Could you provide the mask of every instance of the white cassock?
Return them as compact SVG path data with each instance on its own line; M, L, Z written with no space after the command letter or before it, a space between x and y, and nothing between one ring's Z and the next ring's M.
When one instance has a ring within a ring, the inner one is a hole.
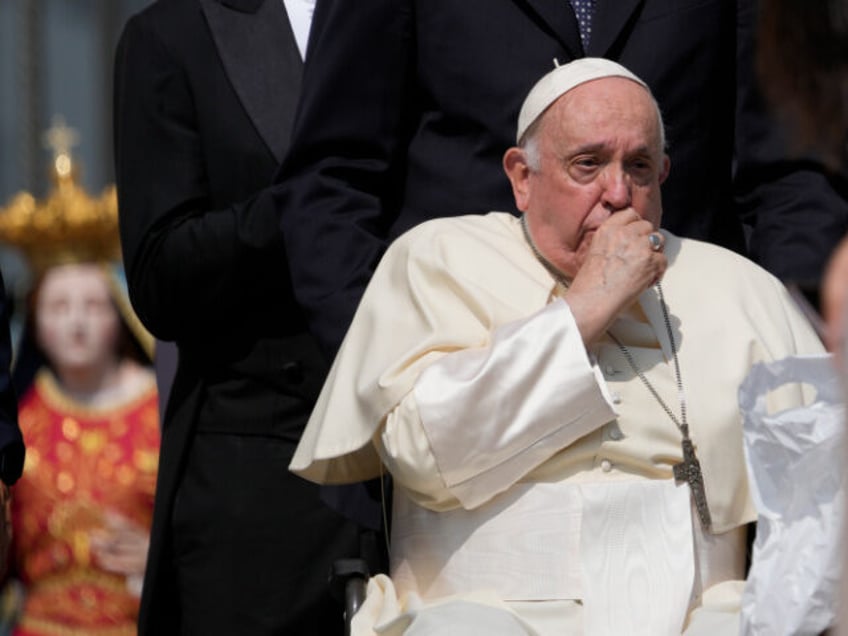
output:
M456 634L626 634L735 633L745 560L745 525L757 518L748 492L736 391L753 363L822 351L821 343L777 279L746 259L718 247L665 234L669 268L661 282L677 350L691 436L700 461L712 520L711 532L704 533L692 511L688 486L674 483L671 467L682 460L680 431L631 368L617 344L607 337L586 351L567 304L567 292L534 257L517 219L505 213L432 220L399 237L387 252L368 287L291 464L292 471L318 483L341 483L379 476L383 463L395 479L390 574L370 581L368 600L354 623L361 634L428 634L447 624ZM657 292L651 287L609 329L627 348L652 386L679 418L680 406L669 338ZM802 387L788 387L770 397L773 408L788 408L805 402Z

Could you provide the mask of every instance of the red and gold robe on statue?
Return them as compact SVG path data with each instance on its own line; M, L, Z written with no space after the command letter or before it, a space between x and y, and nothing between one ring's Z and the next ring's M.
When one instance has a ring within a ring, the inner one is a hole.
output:
M27 449L23 475L13 490L12 518L14 530L13 567L27 589L22 615L14 634L18 636L119 636L135 634L139 599L138 582L99 568L90 547L90 532L102 527L103 514L110 510L149 530L151 523L160 439L156 383L134 400L117 408L101 409L83 406L62 393L51 372L42 371L19 403L20 424Z

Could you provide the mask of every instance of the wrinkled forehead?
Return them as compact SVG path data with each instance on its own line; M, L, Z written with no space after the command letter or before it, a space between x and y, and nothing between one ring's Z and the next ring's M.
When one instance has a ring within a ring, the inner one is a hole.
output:
M658 112L655 102L648 91L640 85L626 78L610 77L590 81L580 85L559 97L540 117L537 121L541 121L556 111L564 119L581 117L584 122L607 123L644 122L653 130L658 123Z
M563 143L567 138L572 143L579 139L583 143L593 142L598 145L615 140L619 143L625 143L635 149L647 146L652 151L664 152L665 143L662 119L658 106L648 90L638 83L622 77L605 77L580 84L557 98L537 119L524 134L523 143L528 143L531 137L536 137L541 133L542 137L553 143Z

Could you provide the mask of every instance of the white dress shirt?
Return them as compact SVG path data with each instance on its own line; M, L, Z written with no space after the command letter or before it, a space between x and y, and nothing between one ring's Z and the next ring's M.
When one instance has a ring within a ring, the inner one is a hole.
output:
M283 0L301 56L305 61L309 33L316 0Z

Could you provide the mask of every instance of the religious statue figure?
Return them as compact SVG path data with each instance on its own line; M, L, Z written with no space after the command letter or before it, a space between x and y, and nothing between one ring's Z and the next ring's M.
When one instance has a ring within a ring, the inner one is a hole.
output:
M155 378L149 366L149 334L142 332L125 296L118 264L117 213L113 189L98 200L91 199L77 184L67 136L60 127L53 129L55 186L48 199L40 203L28 194L18 195L0 215L0 239L22 249L35 274L25 338L29 337L44 360L19 402L19 419L27 449L23 475L12 491L13 538L10 570L22 582L23 598L12 634L31 636L53 634L135 634L140 592L149 540L160 436Z

